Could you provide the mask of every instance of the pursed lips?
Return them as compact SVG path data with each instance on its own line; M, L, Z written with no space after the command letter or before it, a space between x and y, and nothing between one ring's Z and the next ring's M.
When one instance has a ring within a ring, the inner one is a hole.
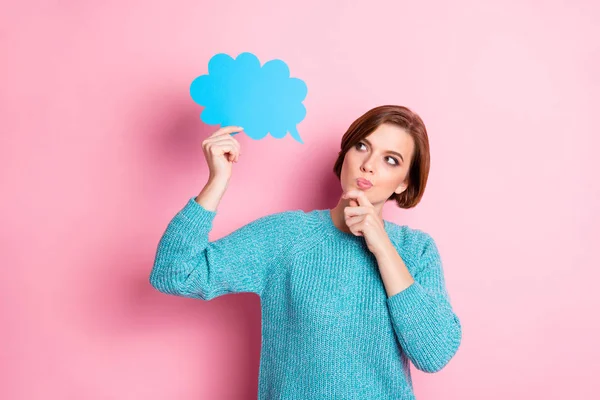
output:
M357 181L357 183L359 183L365 186L372 186L373 184L368 179L362 178L358 178Z

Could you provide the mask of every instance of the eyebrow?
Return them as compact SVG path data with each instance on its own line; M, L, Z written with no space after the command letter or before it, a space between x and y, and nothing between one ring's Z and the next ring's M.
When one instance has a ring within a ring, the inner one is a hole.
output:
M404 160L403 156L399 153L395 151L389 150L386 152L394 154L400 157L402 161L403 163L404 161ZM364 138L362 140L371 146L372 146L371 142L368 139Z

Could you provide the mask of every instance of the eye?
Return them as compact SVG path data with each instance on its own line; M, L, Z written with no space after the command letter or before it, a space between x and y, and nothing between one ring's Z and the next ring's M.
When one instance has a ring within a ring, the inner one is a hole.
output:
M388 158L394 160L394 163L396 163L392 165L397 165L399 164L397 159L391 156L388 156Z
M387 156L387 158L394 160L394 164L389 164L395 166L399 165L399 164L398 160L394 157L390 156ZM366 146L367 145L362 142L358 142L355 146L355 148L359 151L361 146Z

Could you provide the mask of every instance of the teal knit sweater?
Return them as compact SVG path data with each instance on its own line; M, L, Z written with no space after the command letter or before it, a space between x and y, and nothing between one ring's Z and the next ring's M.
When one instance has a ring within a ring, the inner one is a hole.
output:
M333 223L328 209L311 211L293 210L263 216L211 243L208 238L216 212L208 210L191 199L171 220L159 242L150 279L151 285L162 293L207 300L229 293L250 292L260 295L262 314L262 334L258 394L258 399L414 399L409 361L421 371L434 372L444 367L458 350L462 335L460 323L451 306L445 286L442 265L436 245L430 234L384 220L385 230L404 261L415 281L410 287L390 297L386 293L374 255L368 250L364 237L340 231Z

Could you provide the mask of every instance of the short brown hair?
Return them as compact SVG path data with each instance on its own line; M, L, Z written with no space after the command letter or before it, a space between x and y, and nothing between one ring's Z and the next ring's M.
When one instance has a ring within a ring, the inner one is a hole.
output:
M388 123L396 125L402 128L413 138L415 145L414 154L408 171L408 188L400 194L393 193L387 201L396 200L398 207L407 209L416 206L420 201L424 193L430 169L430 160L429 143L426 128L421 118L407 107L394 105L384 105L372 109L368 111L352 123L341 139L341 149L333 168L335 175L340 179L342 166L346 152L371 133L381 124Z

